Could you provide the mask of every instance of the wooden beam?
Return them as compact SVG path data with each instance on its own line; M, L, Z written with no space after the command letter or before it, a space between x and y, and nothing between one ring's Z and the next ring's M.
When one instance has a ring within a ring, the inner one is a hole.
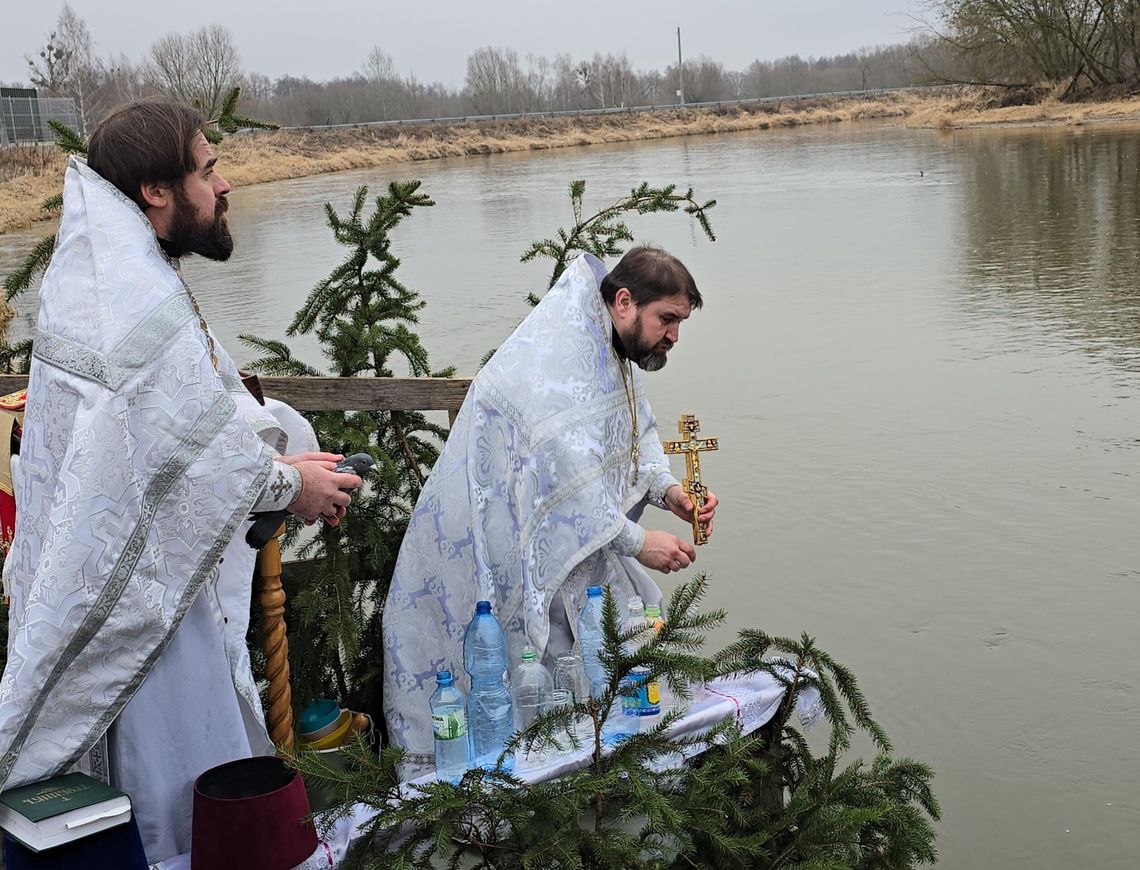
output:
M471 382L469 378L355 378L259 377L264 393L285 402L300 411L352 410L445 411L455 412L460 408ZM0 396L26 388L27 375L0 375Z
M472 380L464 378L350 378L265 377L259 379L265 393L303 411L346 410L387 410L408 411L459 410Z

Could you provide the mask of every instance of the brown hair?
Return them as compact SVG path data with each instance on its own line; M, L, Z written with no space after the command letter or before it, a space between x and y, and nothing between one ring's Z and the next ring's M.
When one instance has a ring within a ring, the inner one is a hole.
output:
M691 274L681 261L661 248L649 245L639 245L629 250L601 282L600 291L605 302L612 305L618 290L625 286L630 292L634 303L640 306L681 293L686 295L692 308L700 308L704 302Z
M148 206L142 196L140 188L144 183L161 183L176 184L197 168L193 145L195 137L204 130L206 119L197 110L165 98L151 98L130 103L117 108L101 121L90 137L87 156L88 166L145 210Z

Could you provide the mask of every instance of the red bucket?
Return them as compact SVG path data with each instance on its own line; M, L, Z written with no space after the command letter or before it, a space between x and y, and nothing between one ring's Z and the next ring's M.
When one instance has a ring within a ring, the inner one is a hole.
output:
M310 804L301 775L276 756L263 756L229 762L206 771L195 782L193 800L191 870L221 870L226 867L246 870L289 870L307 859L317 849L318 837L310 816Z

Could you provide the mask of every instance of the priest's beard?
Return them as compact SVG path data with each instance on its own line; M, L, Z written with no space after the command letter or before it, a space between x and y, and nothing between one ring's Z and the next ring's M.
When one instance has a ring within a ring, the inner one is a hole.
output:
M628 336L621 336L627 357L645 371L654 372L663 368L667 361L667 354L674 344L666 338L653 345L648 345L642 337L641 318L640 312L636 317Z
M213 260L226 261L233 251L233 241L225 215L229 204L224 196L217 198L214 215L203 220L196 208L185 195L180 184L173 188L176 208L171 223L168 242L182 254L193 253Z

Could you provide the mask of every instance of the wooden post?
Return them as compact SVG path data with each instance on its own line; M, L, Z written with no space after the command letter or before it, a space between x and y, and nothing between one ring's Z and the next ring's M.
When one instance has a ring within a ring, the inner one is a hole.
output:
M281 556L279 538L285 529L283 524L266 545L258 551L257 572L260 579L260 599L262 623L262 646L266 659L266 666L269 685L268 694L269 706L267 722L270 737L276 746L285 749L293 749L294 735L288 645L284 615L286 597L281 584Z

